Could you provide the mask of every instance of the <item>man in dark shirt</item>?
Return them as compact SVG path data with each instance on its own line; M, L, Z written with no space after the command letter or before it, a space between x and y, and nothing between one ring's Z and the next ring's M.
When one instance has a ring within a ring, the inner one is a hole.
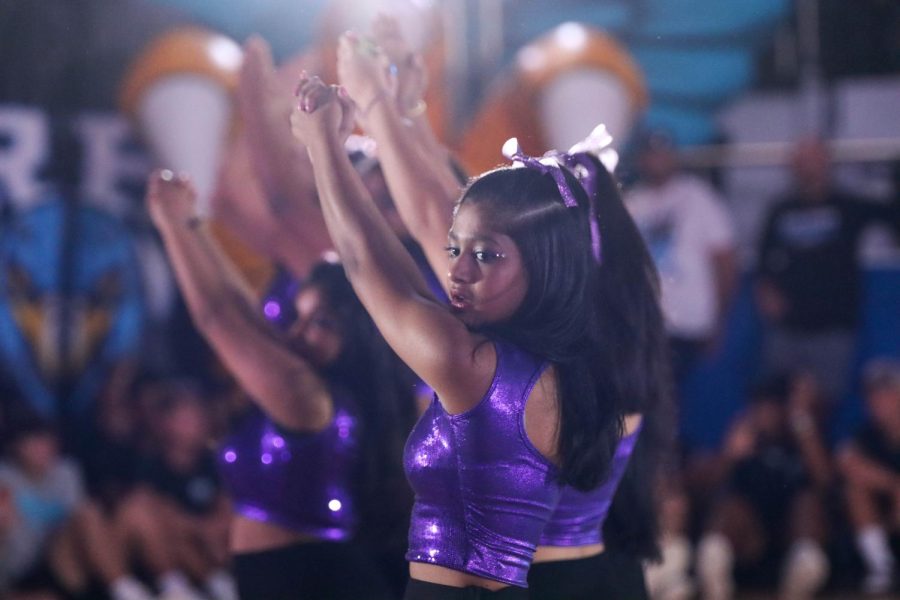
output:
M795 152L792 167L796 181L795 191L774 206L767 219L759 252L759 274L757 297L760 312L768 324L764 354L764 371L771 372L781 369L808 369L814 374L832 402L845 392L848 370L853 350L861 296L861 276L856 257L860 237L867 226L879 222L892 225L900 235L900 202L878 204L861 201L834 188L829 178L830 161L826 146L819 140L800 142Z

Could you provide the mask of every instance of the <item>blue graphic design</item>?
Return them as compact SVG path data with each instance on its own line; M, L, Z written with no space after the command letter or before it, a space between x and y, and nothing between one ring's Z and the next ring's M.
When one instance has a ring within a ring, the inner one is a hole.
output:
M662 277L673 275L676 270L674 251L674 225L671 218L667 218L641 228L641 231L658 271Z
M84 415L105 378L108 365L117 358L135 351L140 341L144 314L138 263L129 233L119 221L97 208L54 198L20 214L0 232L0 358L4 367L34 409L48 417Z

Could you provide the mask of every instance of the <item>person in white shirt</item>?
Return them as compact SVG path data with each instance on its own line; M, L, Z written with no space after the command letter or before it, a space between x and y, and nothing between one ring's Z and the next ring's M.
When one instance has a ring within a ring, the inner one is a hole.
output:
M735 234L732 220L719 196L709 183L695 176L681 172L672 140L663 133L651 133L641 141L638 160L640 182L627 194L626 201L628 208L645 238L659 270L662 288L662 304L673 353L673 370L677 383L682 380L702 352L710 348L718 338L726 312L735 288L736 276Z

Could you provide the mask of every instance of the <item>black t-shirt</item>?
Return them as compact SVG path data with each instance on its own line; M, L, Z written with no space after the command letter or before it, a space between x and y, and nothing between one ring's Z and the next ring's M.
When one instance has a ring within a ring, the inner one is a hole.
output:
M832 192L823 203L806 202L796 197L789 197L776 205L769 215L760 248L760 274L776 285L786 297L789 306L783 323L788 329L807 332L854 328L857 324L860 299L860 272L856 259L859 238L867 225L878 221L893 225L900 236L900 201L885 205L862 201L842 193Z
M900 445L894 446L872 422L866 422L853 437L853 443L857 449L869 459L890 470L900 473Z
M808 473L801 454L794 444L786 440L760 440L754 453L735 464L731 473L728 486L730 490L752 503L766 522L770 524L781 523L785 517L790 498L808 483Z
M174 470L160 457L148 458L140 468L138 479L162 495L174 501L185 510L193 514L207 514L213 510L222 488L212 453L204 453L202 457L189 471L181 472Z
M135 482L137 469L141 461L141 457L135 446L127 440L116 439L100 431L94 431L82 455L82 463L87 486L91 495L103 497L105 499L114 500L120 497L130 489Z

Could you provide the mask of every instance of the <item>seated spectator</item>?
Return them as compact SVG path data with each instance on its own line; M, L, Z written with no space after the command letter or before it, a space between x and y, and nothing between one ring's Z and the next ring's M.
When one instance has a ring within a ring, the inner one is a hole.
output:
M137 399L138 388L136 384L135 364L129 360L116 365L107 384L98 396L95 406L94 426L90 436L82 443L81 461L88 492L109 514L113 514L120 503L136 484L136 472L141 459L141 454L138 446L140 426Z
M156 580L163 598L191 599L205 597L193 586L200 583L214 600L237 600L236 587L231 576L226 570L230 508L221 488L210 443L211 417L198 388L189 382L169 383L158 411L155 451L139 469L137 489L125 501L119 512L120 523L124 537L143 565Z
M880 360L868 364L864 374L865 395L868 412L867 420L839 454L839 466L846 483L845 494L848 512L855 531L857 547L863 559L867 572L864 582L864 591L877 594L888 591L893 585L893 569L895 560L891 552L888 535L900 531L900 360Z
M86 501L79 472L75 465L59 455L57 433L49 423L37 417L29 415L12 421L8 442L8 458L0 462L0 595L42 591L69 597L94 598L104 588L113 600L150 600L151 593L126 572L123 550L117 543L112 529L95 506Z
M789 379L779 378L765 384L753 392L748 409L733 425L716 468L720 492L712 506L709 519L697 550L697 572L703 597L708 600L732 598L735 576L738 572L759 583L774 582L780 572L780 596L792 600L811 597L826 583L830 564L822 547L828 535L823 498L832 478L830 459L824 446L814 414L817 392L814 381L807 374Z

